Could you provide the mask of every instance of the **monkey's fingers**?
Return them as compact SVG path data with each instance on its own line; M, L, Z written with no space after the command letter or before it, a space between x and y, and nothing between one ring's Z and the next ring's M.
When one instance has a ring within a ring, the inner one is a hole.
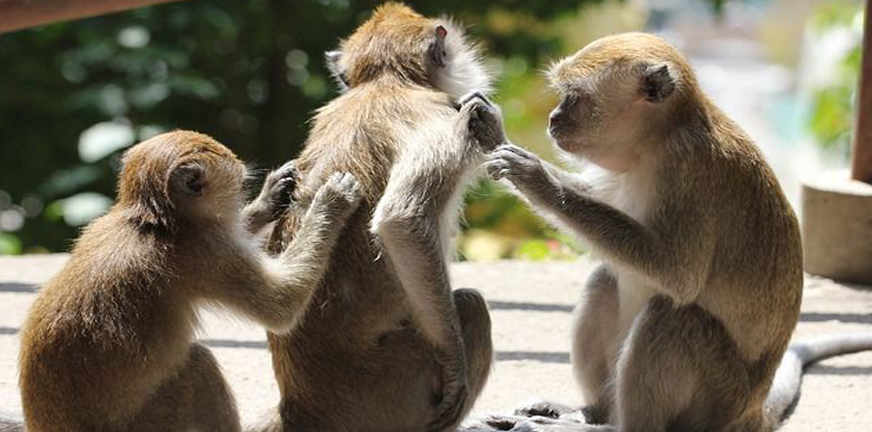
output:
M530 159L537 159L538 157L534 154L516 145L509 143L501 145L494 150L495 152L504 151L515 155L524 157Z
M298 174L294 160L287 162L278 168L272 171L267 177L265 185L272 185L280 182L284 180L285 182L290 181L294 186L298 177Z
M291 205L293 192L297 184L297 179L292 169L290 173L285 166L282 175L272 175L279 172L279 170L273 172L268 179L264 186L264 190L262 194L266 206L270 214L274 217L281 215Z
M362 188L355 176L349 173L343 173L338 182L338 187L345 195L347 200L351 203L357 203L362 197Z
M353 212L357 207L362 196L362 190L356 178L351 173L334 173L319 190L312 204L321 207L331 208L341 216L346 216Z
M290 177L296 178L298 176L298 172L296 166L296 160L289 160L273 172L283 178Z
M467 105L471 101L477 99L481 101L488 106L493 106L493 103L480 91L476 90L465 94L458 99L458 103L461 107Z
M483 165L487 172L490 177L495 180L500 180L507 177L509 173L510 169L508 162L504 160L498 158L486 161Z
M508 176L517 179L528 179L538 177L544 170L544 166L541 160L535 155L519 147L512 145L505 145L498 148L489 155L489 161L498 160L503 161L506 166Z

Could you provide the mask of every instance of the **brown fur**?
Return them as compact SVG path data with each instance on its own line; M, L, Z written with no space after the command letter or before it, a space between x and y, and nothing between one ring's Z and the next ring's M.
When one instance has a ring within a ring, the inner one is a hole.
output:
M613 423L622 431L758 431L765 425L764 401L798 318L802 284L801 246L797 221L772 172L750 138L701 93L691 69L679 52L657 37L634 33L603 38L560 62L552 69L553 84L565 98L552 114L550 131L559 147L600 167L595 181L563 172L514 145L498 149L487 164L492 175L509 179L533 204L588 241L606 263L590 279L579 309L572 356L576 374L588 404L588 420Z
M459 95L449 93L439 84L452 71L479 66L457 64L476 59L461 31L446 21L424 18L403 5L383 5L342 46L341 52L329 53L337 75L350 89L318 112L307 144L297 163L304 179L295 196L304 204L329 174L348 170L359 179L364 193L363 204L350 220L339 248L308 312L296 332L286 335L268 335L274 368L281 391L280 424L270 425L271 430L300 431L373 431L446 430L455 426L469 409L484 385L491 362L490 321L483 298L473 290L451 290L444 257L456 225L458 205L468 178L483 154L481 147L495 145L484 123L496 124L492 106L479 95L454 105ZM298 223L293 217L273 232L274 245L293 236ZM434 49L440 24L447 28L444 53ZM441 66L433 55L445 57Z
M242 180L246 169L231 151L208 136L192 132L177 131L158 136L132 147L125 155L117 202L109 212L85 228L63 270L42 288L23 325L20 358L20 382L26 426L29 432L158 431L208 430L237 432L240 428L234 400L210 351L193 342L197 323L196 305L204 301L218 303L277 330L290 328L311 295L311 285L320 279L339 226L354 207L353 188L332 185L306 215L300 237L323 249L316 253L302 252L293 244L277 260L269 260L244 229L240 215L263 220L258 213L275 211L260 198L242 212ZM273 175L267 181L263 197L289 186Z

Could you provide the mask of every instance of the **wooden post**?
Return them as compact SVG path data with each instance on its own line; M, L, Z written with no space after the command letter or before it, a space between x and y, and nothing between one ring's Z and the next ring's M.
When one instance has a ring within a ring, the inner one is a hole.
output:
M55 22L78 19L117 12L155 4L178 0L0 0L0 33L7 32Z
M862 57L858 88L855 128L853 140L852 179L872 184L872 0L866 0L864 16L864 28L862 40Z

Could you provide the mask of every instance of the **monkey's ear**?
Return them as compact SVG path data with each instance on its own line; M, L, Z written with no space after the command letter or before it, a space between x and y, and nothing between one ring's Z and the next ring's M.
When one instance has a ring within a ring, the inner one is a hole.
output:
M671 95L675 89L675 81L666 63L652 65L647 67L643 73L642 86L642 91L646 100L656 103L661 102Z
M325 58L327 67L329 68L332 73L336 73L339 68L339 62L342 56L342 52L339 50L333 50L325 52Z
M337 83L341 86L341 90L346 90L349 86L345 72L340 65L340 61L342 57L342 51L338 50L334 50L325 52L325 57L326 65L332 76L336 79Z
M441 68L446 66L447 53L445 43L448 32L446 28L440 24L435 27L435 38L429 49L431 57L435 65Z
M187 197L197 197L202 196L206 183L206 177L204 167L197 163L186 163L176 166L170 176L170 185L173 191L182 196Z

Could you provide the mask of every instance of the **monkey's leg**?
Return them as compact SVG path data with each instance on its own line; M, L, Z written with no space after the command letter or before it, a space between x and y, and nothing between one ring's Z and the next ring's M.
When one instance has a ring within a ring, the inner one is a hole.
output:
M421 431L432 419L433 413L438 407L444 394L441 388L444 384L442 366L435 360L432 348L414 325L408 325L381 336L375 347L358 364L342 365L341 373L350 381L369 384L350 388L331 402L337 406L347 407L342 414L316 424L284 423L287 430L302 431L351 430L360 431ZM471 410L476 396L482 391L491 369L493 354L491 338L491 323L485 301L479 293L470 289L455 289L450 296L456 310L461 338L466 353L462 367L467 379L468 396L459 407L458 417L446 424L445 430L454 431L462 418ZM293 414L287 417L297 420L301 417Z
M579 411L558 403L547 401L542 401L516 409L515 414L531 417L538 416L555 419L560 418L578 418L580 414L588 424L604 424L609 422L613 403L612 381L618 345L618 305L617 280L606 265L600 265L589 277L582 299L575 311L575 322L573 330L571 358L575 377L583 393L586 406Z
M600 266L589 277L582 299L575 311L576 320L573 332L571 357L574 373L584 397L586 406L583 410L586 421L591 424L604 424L609 422L612 411L614 398L612 384L615 363L619 342L618 315L619 317L617 281L607 266Z
M205 346L195 343L190 348L188 359L177 376L164 383L137 417L132 426L124 431L137 432L157 432L194 430L224 432L239 432L241 429L234 398L221 372L218 364L211 352Z
M466 353L466 372L470 397L466 401L465 405L461 410L461 419L467 415L473 406L476 399L483 389L491 370L493 359L493 350L491 334L491 321L485 300L478 291L466 288L453 290L453 298L457 311Z
M740 417L753 403L749 367L741 358L734 344L718 319L696 305L677 306L663 295L652 299L635 320L617 366L616 407L619 428L623 432L699 431L719 432Z
M193 396L194 424L199 430L208 431L216 431L239 432L241 429L235 400L231 390L223 375L219 365L209 349L202 345L196 343L191 346L191 356L189 360L186 379L190 382L193 389Z

